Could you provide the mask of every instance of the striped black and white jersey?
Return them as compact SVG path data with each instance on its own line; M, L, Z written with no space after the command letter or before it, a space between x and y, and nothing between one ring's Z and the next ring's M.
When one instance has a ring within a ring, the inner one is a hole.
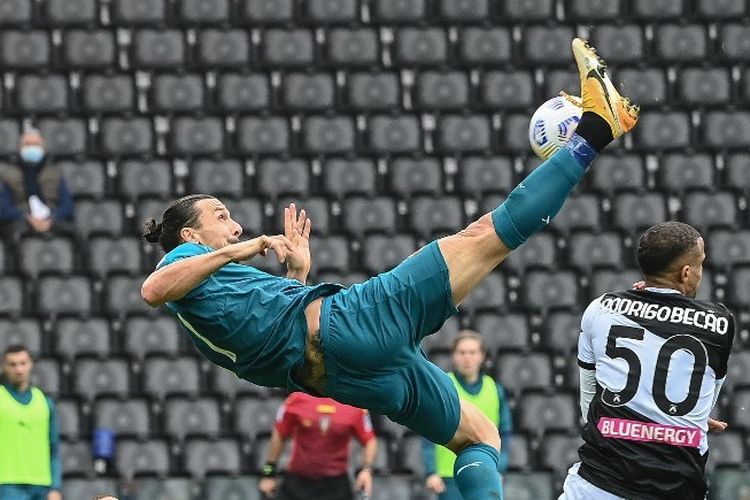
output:
M694 299L669 289L649 288L642 291L635 290L607 293L591 303L583 315L578 350L578 363L582 369L595 370L596 392L588 409L583 435L584 444L579 450L581 461L580 476L598 487L622 497L642 500L657 499L704 500L706 492L704 469L708 454L707 431L709 415L727 371L727 364L735 329L733 315L721 304Z

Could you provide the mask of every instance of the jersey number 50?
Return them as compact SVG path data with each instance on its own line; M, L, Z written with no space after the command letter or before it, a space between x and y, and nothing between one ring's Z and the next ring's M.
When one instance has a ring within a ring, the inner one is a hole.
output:
M661 411L671 416L683 416L693 410L697 404L699 398L702 381L707 365L707 353L704 346L697 338L684 334L671 336L659 350L653 381L652 390L654 401ZM607 341L606 354L613 359L621 358L625 360L629 367L625 386L621 391L615 392L605 388L602 393L601 397L603 401L611 406L622 406L634 398L639 386L641 375L641 364L638 354L630 348L617 345L617 339L629 339L642 341L644 337L644 329L619 325L613 325L610 330ZM691 353L694 358L694 362L687 395L682 401L676 402L670 400L666 394L667 378L672 355L679 350L685 350Z

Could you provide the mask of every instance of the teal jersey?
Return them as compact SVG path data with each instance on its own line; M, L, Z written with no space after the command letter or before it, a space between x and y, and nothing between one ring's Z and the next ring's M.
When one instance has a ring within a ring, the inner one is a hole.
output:
M304 309L310 303L320 297L334 294L341 289L341 285L325 284L306 286L296 280L274 276L247 265L231 263L222 267L181 299L167 303L166 307L177 318L199 350L211 361L234 372L241 378L262 386L294 388L290 378L292 369L303 360L307 327ZM171 251L163 258L158 267L163 267L181 259L212 252L212 248L193 243L183 243Z

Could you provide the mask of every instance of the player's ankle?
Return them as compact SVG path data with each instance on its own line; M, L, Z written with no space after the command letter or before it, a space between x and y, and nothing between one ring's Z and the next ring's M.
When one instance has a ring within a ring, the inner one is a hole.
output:
M576 133L588 143L597 153L602 151L608 144L614 140L611 127L604 118L593 112L585 111L582 116L576 128Z

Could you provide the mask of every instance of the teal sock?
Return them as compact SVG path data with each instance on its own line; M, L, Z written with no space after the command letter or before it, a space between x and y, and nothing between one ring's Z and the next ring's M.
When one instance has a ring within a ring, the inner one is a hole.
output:
M454 479L464 500L482 500L503 499L503 494L498 467L499 453L491 446L484 444L476 444L465 447L458 455L454 465Z
M574 135L576 139L554 154L531 173L511 192L506 200L492 212L492 218L497 235L509 248L515 249L548 223L559 212L568 196L583 176L596 153L585 140Z

